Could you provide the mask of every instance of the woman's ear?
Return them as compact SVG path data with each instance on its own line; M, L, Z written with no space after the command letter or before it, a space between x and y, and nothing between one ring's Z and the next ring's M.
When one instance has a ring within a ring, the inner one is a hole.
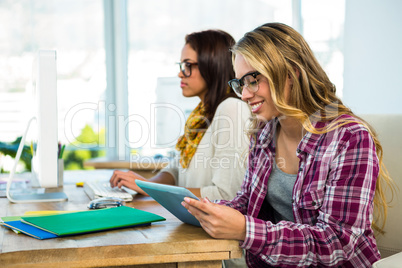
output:
M300 76L300 72L298 68L294 67L293 68L293 69L296 74L297 78L301 77ZM290 72L288 74L288 78L291 79Z
M300 76L300 72L298 68L294 67L294 70L297 76L298 79Z
M300 72L298 68L294 66L293 65L293 69L298 79L300 76Z
M288 75L289 83L292 89L293 86L293 79L291 75L290 74L289 72ZM293 67L294 71L296 74L297 78L301 77L300 76L300 71L295 67Z

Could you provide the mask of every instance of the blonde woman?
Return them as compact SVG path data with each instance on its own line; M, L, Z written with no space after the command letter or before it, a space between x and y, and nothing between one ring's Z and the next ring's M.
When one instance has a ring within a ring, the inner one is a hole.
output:
M254 127L251 131L251 140L248 166L242 189L233 200L213 203L206 199L199 201L188 198L182 203L201 223L202 227L214 238L238 239L242 248L246 250L246 260L249 267L368 267L380 258L373 229L381 230L384 217L373 217L374 212L386 211L386 202L381 188L392 183L383 166L381 145L370 127L347 108L335 94L335 87L330 81L302 36L289 26L277 23L267 23L246 34L233 48L234 69L237 78L229 82L234 91L249 104L255 117Z
M251 116L250 110L246 103L240 100L228 86L227 81L234 78L230 49L235 42L232 36L222 30L207 30L186 35L185 44L181 52L180 69L178 75L181 80L180 86L184 97L198 97L200 102L190 115L186 123L184 135L179 138L176 147L180 155L178 163L174 162L153 177L148 180L152 182L188 187L195 195L212 199L232 199L239 190L245 173L245 163L244 159L247 154L249 140L245 131ZM135 179L146 180L135 172L116 170L110 180L111 186L125 186L145 195L144 191L136 185Z

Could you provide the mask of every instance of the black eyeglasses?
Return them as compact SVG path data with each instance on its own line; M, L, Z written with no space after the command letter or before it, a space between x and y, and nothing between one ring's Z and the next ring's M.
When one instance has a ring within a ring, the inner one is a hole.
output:
M260 72L256 71L255 72L251 72L246 74L239 79L233 79L228 82L229 86L233 89L237 96L242 97L242 94L244 87L247 87L250 91L254 93L258 91L259 89L259 84L257 78L258 75L260 75Z
M184 77L189 77L191 76L192 68L193 65L198 65L198 63L192 63L188 62L184 61L186 62L180 62L176 64L179 64L180 70L182 73Z

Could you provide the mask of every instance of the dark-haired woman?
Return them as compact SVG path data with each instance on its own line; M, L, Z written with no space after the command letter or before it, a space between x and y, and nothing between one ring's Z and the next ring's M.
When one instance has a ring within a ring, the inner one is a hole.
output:
M249 140L245 132L248 120L252 115L246 103L240 100L231 90L226 82L235 77L232 65L230 48L234 45L235 41L228 33L220 30L207 30L186 35L185 42L181 55L180 70L178 75L181 79L182 94L186 97L192 97L196 96L200 98L200 102L190 115L186 122L184 135L179 138L176 147L180 154L179 160L162 170L155 176L146 181L182 186L188 188L199 197L207 197L212 200L219 199L233 199L240 188L245 172L245 165L244 161L248 148ZM147 180L131 171L127 172L116 170L110 180L111 186L125 186L143 194L147 194L135 184L135 179Z

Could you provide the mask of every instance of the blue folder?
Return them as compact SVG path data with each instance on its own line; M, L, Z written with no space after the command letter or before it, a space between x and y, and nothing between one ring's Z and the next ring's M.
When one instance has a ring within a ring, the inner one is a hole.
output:
M136 184L160 204L180 220L185 223L191 224L197 226L201 226L198 220L184 208L181 204L185 197L195 198L193 199L200 200L192 192L185 188L176 186L162 184L136 180Z
M24 223L19 220L15 221L8 221L3 223L4 225L5 226L10 228L21 232L25 234L40 240L59 237L57 235L40 229L36 227Z

